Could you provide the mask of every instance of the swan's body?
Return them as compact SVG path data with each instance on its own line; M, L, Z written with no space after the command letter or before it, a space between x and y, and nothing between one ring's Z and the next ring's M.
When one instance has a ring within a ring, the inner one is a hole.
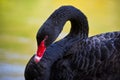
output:
M66 53L66 55L64 55L64 57L56 61L57 62L53 65L51 73L51 80L119 80L120 78L120 43L120 32L112 32L110 33L106 33L94 36L81 41L82 40L75 41L75 42L71 47Z
M37 40L38 46L42 41L47 34L48 38L47 40L46 38L45 44L47 48L42 57L40 61L36 63L34 59L35 55L33 56L29 62L26 67L25 74L25 79L28 80L119 80L120 78L120 52L120 31L115 32L111 32L98 35L92 37L88 37L88 24L86 16L80 11L77 9L71 6L65 6L61 7L52 14L43 25L38 32L37 36ZM58 36L60 32L61 32L66 21L67 21L70 20L71 22L71 30L70 32L66 37L55 43L51 44Z

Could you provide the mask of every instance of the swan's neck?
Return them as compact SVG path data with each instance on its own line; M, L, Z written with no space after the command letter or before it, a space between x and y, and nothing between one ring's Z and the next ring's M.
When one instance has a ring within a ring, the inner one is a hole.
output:
M73 7L62 7L60 8L53 13L49 18L48 20L52 20L51 21L54 26L52 27L55 27L56 31L58 29L60 32L62 30L64 25L66 22L67 21L69 20L71 23L71 28L70 35L74 36L78 36L78 34L81 38L84 37L84 38L88 36L88 22L86 16L79 10Z
M62 30L64 25L66 22L66 21L70 21L71 23L71 28L70 32L67 37L74 37L79 36L81 40L82 39L87 38L88 36L88 24L86 16L80 11L77 9L71 6L67 7L69 6L65 7L67 6L62 6L64 7L61 7L54 12L47 20L42 26L40 30L39 29L37 36L38 42L38 44L42 35L43 37L47 35L48 35L48 41L45 42L47 42L46 45L48 45L52 43L58 36Z

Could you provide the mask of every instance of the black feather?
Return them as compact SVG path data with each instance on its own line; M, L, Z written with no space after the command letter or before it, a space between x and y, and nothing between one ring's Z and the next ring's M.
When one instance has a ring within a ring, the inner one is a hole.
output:
M71 6L62 6L53 13L42 26L38 31L37 36L37 43L39 46L39 43L43 40L46 35L48 36L46 43L47 48L45 52L43 57L40 62L36 63L33 61L34 56L31 58L26 67L25 72L25 79L28 80L120 80L120 31L104 33L90 37L88 37L89 29L87 19L85 15L79 10ZM69 34L64 38L57 42L53 43L53 42L58 36L62 30L64 25L68 19L71 23L71 30Z

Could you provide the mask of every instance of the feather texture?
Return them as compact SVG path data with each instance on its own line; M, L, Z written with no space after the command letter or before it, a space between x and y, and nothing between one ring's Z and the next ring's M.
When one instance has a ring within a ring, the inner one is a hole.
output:
M89 30L88 23L86 16L79 10L76 8L72 6L62 6L54 12L53 13L46 21L41 27L38 31L38 32L36 37L38 46L47 34L48 38L45 42L45 46L47 47L42 58L41 58L40 62L36 63L34 60L34 54L33 56L28 63L25 69L25 80L120 80L120 35L120 31L104 33L100 34L90 37L88 37ZM69 34L61 40L54 43L53 42L58 36L62 30L64 25L68 19L71 23L71 29Z
M86 80L119 80L120 78L120 43L120 33L119 31L117 32L111 32L98 35L90 37L86 39L75 41L73 46L72 44L71 48L66 52L66 54L63 58L59 59L53 66L51 73L51 80Z

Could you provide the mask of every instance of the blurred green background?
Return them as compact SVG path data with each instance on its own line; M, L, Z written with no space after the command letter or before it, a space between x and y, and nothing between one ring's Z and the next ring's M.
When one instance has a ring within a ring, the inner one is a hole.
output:
M90 30L89 32L89 36L95 35L101 33L120 30L120 24L119 20L120 16L120 8L119 6L120 0L89 0L91 1L85 0L0 0L0 80L24 80L24 69L26 64L32 55L35 53L36 49L36 35L37 31L39 28L46 20L54 10L63 5L72 5L78 8L87 16L89 23ZM60 37L60 39L64 35L69 32L70 24L71 23L67 22L63 31Z

